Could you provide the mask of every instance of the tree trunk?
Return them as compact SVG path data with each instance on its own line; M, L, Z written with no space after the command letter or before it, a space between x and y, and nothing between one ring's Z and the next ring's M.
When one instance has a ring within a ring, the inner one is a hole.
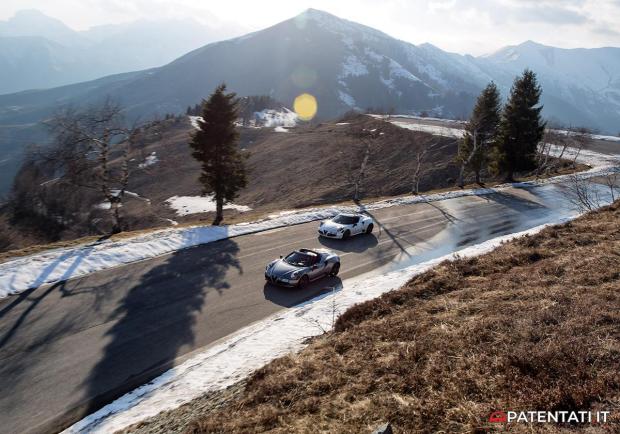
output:
M218 225L222 222L223 218L223 198L220 194L216 194L216 216L213 222L213 225Z
M365 150L364 157L361 164L357 179L355 183L354 200L355 203L359 202L360 196L359 198L360 192L360 186L364 179L366 167L369 159L370 153L370 140L368 140L366 144Z
M117 234L121 232L122 232L121 223L120 210L119 212L120 207L120 203L114 203L110 205L114 207L113 218L114 216L114 222L112 230L112 234Z
M475 180L476 184L481 185L482 185L481 179L480 172L478 169L476 172L475 170Z

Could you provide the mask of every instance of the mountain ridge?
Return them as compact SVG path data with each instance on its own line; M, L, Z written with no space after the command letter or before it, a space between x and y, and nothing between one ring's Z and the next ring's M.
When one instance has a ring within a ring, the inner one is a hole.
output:
M507 96L515 77L527 66L537 73L543 89L543 115L555 124L585 126L616 135L620 117L620 48L565 50L530 42L505 48L489 55L476 57L447 52L429 43L417 45L396 39L381 31L313 9L267 28L238 37L201 46L162 66L128 73L109 75L95 80L43 90L0 95L0 136L0 155L15 154L32 139L26 140L25 125L36 123L50 116L57 107L65 105L89 105L111 96L123 104L130 119L184 112L212 92L222 81L241 96L266 94L292 108L296 95L310 92L318 101L317 119L333 118L351 109L386 111L414 114L427 113L438 117L467 118L477 94L491 80L497 83L503 97ZM14 138L12 125L20 128L19 139ZM560 67L549 68L550 59Z

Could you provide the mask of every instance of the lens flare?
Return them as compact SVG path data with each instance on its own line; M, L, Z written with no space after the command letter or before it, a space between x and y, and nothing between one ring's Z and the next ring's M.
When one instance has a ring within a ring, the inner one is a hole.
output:
M307 121L311 120L316 114L318 106L316 98L312 95L307 93L303 93L295 98L293 106L294 110L301 120Z

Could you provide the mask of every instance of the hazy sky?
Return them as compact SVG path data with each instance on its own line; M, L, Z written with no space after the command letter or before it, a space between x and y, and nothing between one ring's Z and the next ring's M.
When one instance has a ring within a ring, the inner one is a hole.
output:
M7 19L18 10L35 8L66 23L72 28L82 30L94 25L132 21L138 19L174 17L183 18L192 17L200 21L232 26L250 31L261 29L291 17L310 7L327 11L339 16L374 27L400 39L415 43L430 42L444 49L477 55L490 52L505 45L516 44L529 39L546 44L569 48L578 47L620 46L620 0L336 0L318 0L314 1L294 0L228 0L220 1L198 0L0 0L0 19Z

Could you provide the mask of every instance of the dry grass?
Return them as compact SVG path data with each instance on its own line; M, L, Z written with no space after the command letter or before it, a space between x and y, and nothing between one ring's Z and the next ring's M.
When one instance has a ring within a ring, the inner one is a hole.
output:
M255 373L239 398L220 409L207 413L192 423L187 432L364 433L389 420L397 432L471 432L504 428L490 425L486 421L492 410L611 410L615 422L607 426L607 432L619 431L620 374L620 201L613 206L562 226L549 228L538 234L508 243L488 255L446 263L412 280L405 288L352 308L339 318L335 332L316 339L303 353L280 358ZM535 427L512 423L510 432L562 432L580 429L549 424Z

